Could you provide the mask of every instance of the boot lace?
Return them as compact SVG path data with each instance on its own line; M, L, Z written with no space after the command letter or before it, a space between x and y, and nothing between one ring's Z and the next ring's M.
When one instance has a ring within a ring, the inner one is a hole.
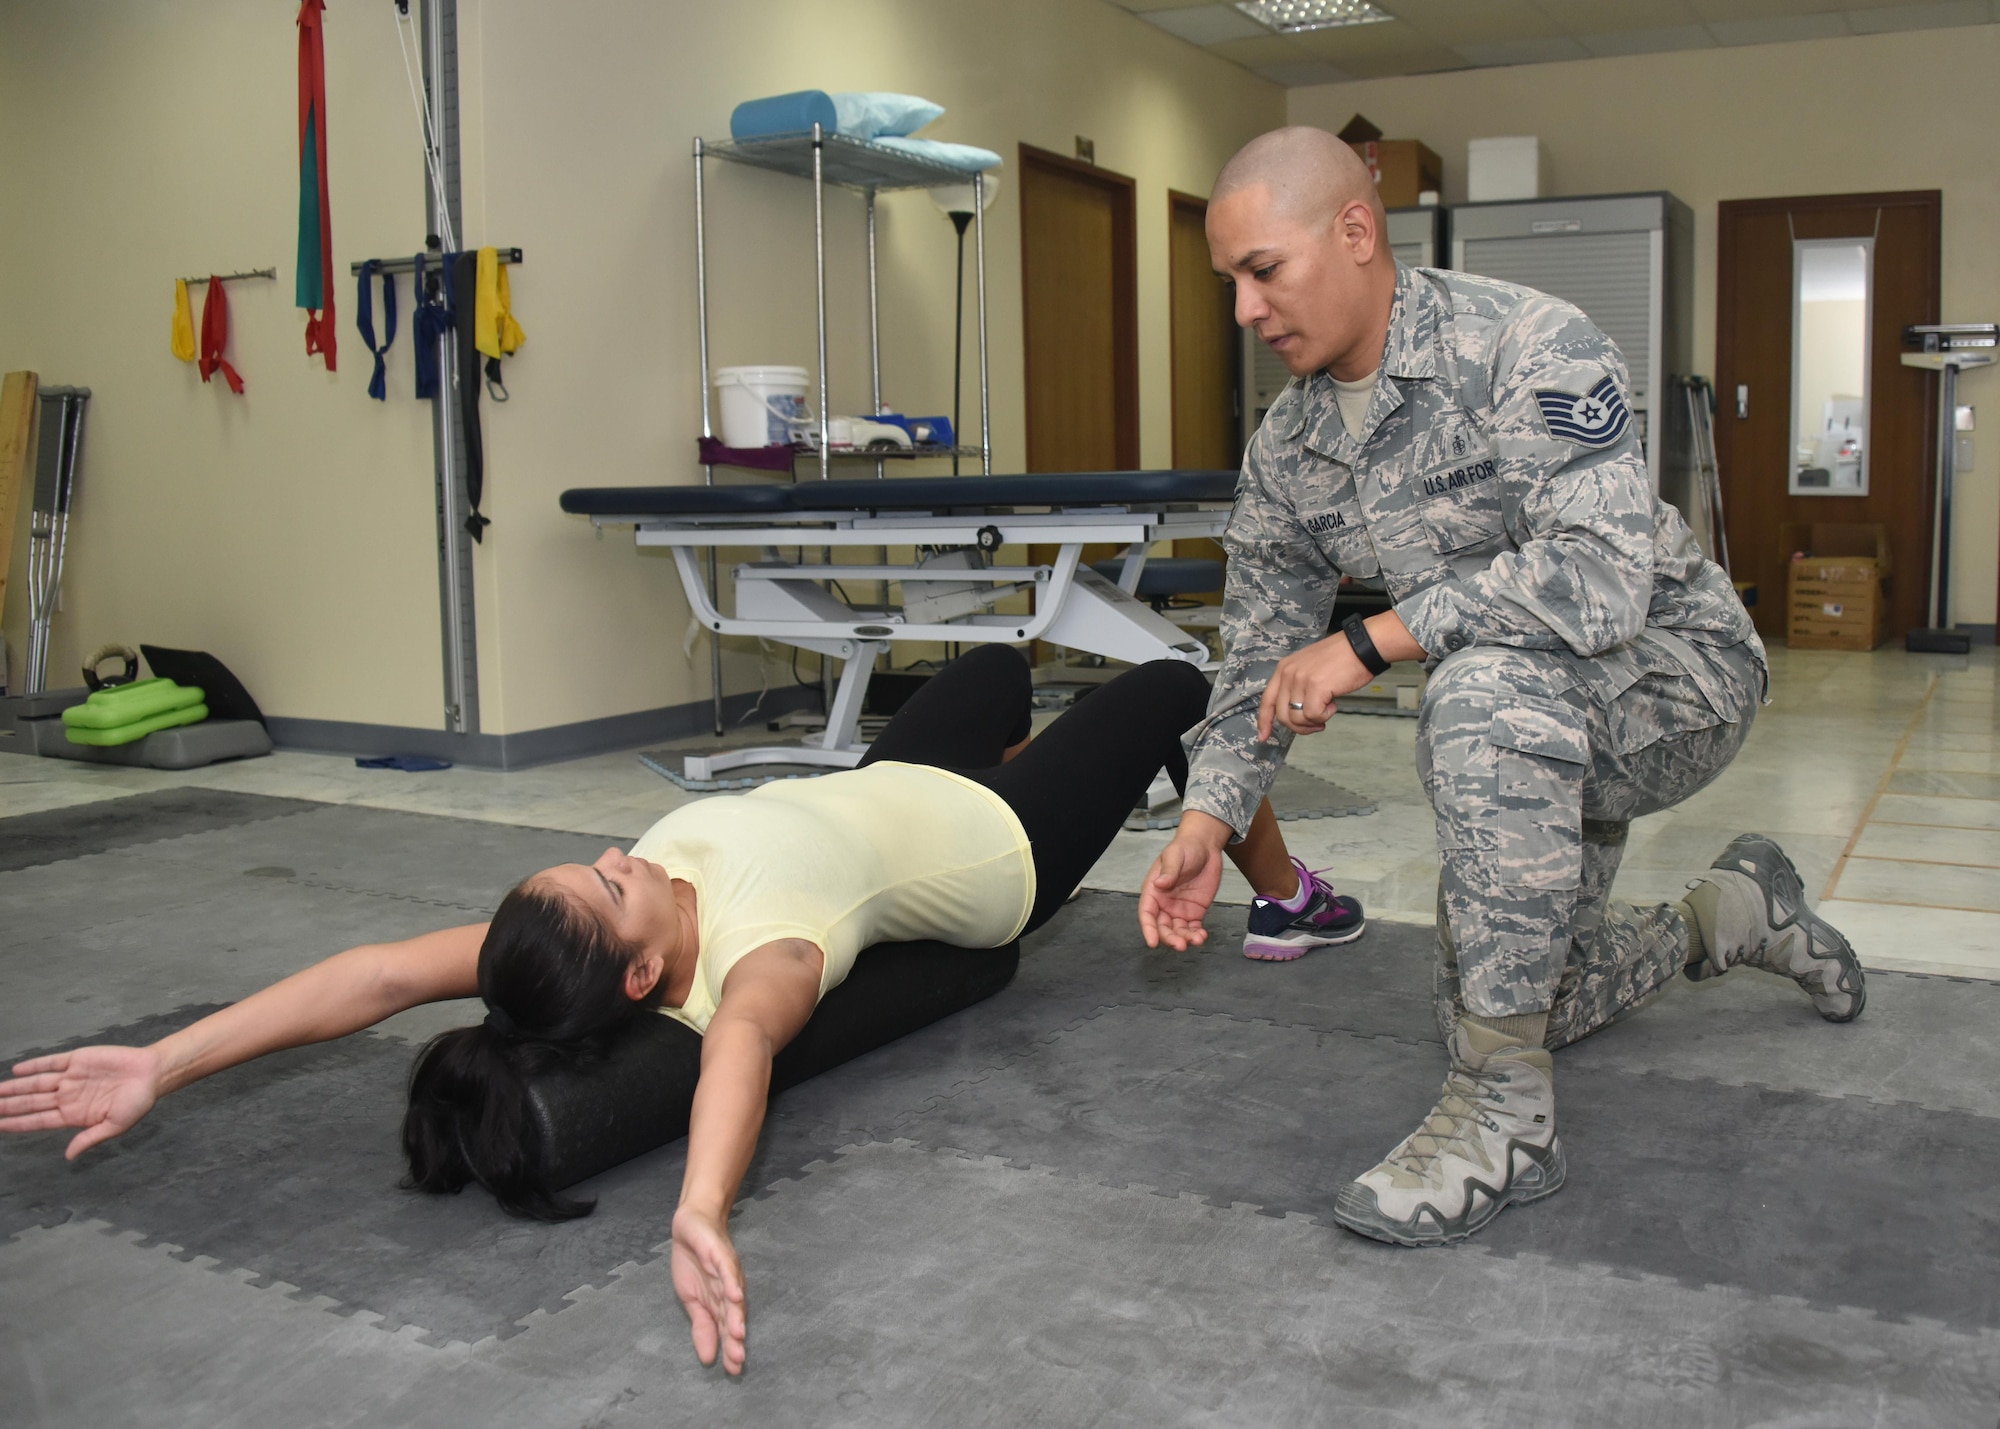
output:
M1457 1146L1476 1147L1478 1140L1474 1125L1497 1131L1498 1127L1481 1104L1502 1100L1502 1093L1467 1068L1452 1067L1436 1105L1423 1124L1387 1158L1389 1163L1423 1178L1442 1156Z

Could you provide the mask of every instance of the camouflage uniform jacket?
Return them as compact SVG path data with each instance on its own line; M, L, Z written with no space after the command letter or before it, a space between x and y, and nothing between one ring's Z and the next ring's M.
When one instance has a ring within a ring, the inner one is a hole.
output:
M1188 737L1192 765L1185 805L1225 820L1241 835L1281 764L1293 736L1281 728L1267 745L1256 740L1257 703L1278 659L1326 636L1334 591L1344 576L1381 578L1397 612L1433 663L1467 646L1495 644L1563 652L1576 680L1608 703L1653 670L1692 674L1722 720L1734 721L1745 698L1695 648L1757 641L1747 613L1724 572L1701 553L1680 513L1654 496L1627 398L1628 370L1616 346L1574 306L1533 290L1456 272L1400 266L1384 356L1360 438L1348 433L1326 372L1291 381L1250 442L1224 544L1230 558L1221 627L1227 652L1206 719ZM1632 749L1676 730L1651 726L1630 731Z

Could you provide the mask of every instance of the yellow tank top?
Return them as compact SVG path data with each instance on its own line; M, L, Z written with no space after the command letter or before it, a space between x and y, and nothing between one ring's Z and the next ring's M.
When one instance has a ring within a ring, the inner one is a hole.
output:
M702 1033L715 1012L727 974L748 951L775 940L800 937L822 949L821 997L845 980L860 949L878 942L931 939L966 948L1000 947L1020 935L1037 891L1029 841L1016 815L996 793L958 775L932 767L886 761L853 771L767 784L740 796L699 799L662 818L630 850L696 889L699 947L694 982L684 1007L660 1009Z

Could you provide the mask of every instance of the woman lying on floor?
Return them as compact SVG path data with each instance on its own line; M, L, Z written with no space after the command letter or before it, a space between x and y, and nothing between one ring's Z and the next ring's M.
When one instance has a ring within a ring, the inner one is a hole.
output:
M762 1126L774 1054L792 1040L866 945L930 939L966 948L1000 947L1043 924L1066 903L1163 765L1181 785L1187 769L1179 737L1202 717L1210 689L1194 666L1170 661L1139 666L1096 690L1028 744L1032 689L1026 662L1010 647L980 646L952 664L907 701L854 771L766 785L745 796L695 800L658 821L627 855L612 848L592 865L564 865L533 875L506 895L491 921L340 953L146 1048L92 1047L23 1062L0 1088L0 1131L77 1127L69 1157L134 1126L163 1094L263 1053L346 1035L420 1003L481 996L490 1010L482 1024L442 1033L422 1050L412 1074L403 1138L414 1188L449 1193L477 1180L511 1213L560 1220L591 1209L552 1192L542 1178L523 1074L549 1057L603 1043L640 1009L659 1009L704 1035L681 1198L673 1223L672 1273L701 1359L740 1373L745 1356L745 1284L726 1221ZM1268 805L1232 856L1258 890L1290 865Z

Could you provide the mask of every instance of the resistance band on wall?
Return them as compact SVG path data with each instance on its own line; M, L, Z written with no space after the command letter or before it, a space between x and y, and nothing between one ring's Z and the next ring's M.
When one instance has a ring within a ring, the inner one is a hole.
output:
M205 298L201 326L201 339L198 366L203 382L207 383L218 368L232 392L241 395L244 391L244 381L223 355L227 344L229 327L228 306L223 283L220 277L211 276Z
M309 311L305 338L307 354L322 353L328 371L337 370L337 351L327 166L323 0L302 0L298 15L299 125L300 184L296 305Z
M506 266L501 263L494 247L478 249L477 289L474 314L476 347L486 358L484 373L489 395L497 402L507 402L508 394L501 375L500 359L515 352L525 340L525 334L511 313L511 286Z
M413 300L415 395L420 399L437 399L439 386L438 341L454 327L455 314L450 305L449 259L439 256L437 272L427 271L427 254L419 253L414 258Z
M386 402L385 357L395 340L397 329L397 304L394 274L382 272L382 305L386 330L384 340L377 347L373 321L372 283L380 262L371 258L364 263L358 278L356 313L356 327L374 357L373 371L368 387L368 396Z
M453 292L452 305L456 311L458 339L457 350L459 407L466 456L465 489L470 512L463 525L475 541L483 543L483 531L491 522L479 511L483 495L483 445L479 413L480 390L477 326L465 309L465 298L477 291L479 262L477 253L460 253L452 261L449 284Z
M171 336L171 351L175 358L186 363L194 363L198 356L197 341L191 313L190 295L186 279L175 279L175 297Z

